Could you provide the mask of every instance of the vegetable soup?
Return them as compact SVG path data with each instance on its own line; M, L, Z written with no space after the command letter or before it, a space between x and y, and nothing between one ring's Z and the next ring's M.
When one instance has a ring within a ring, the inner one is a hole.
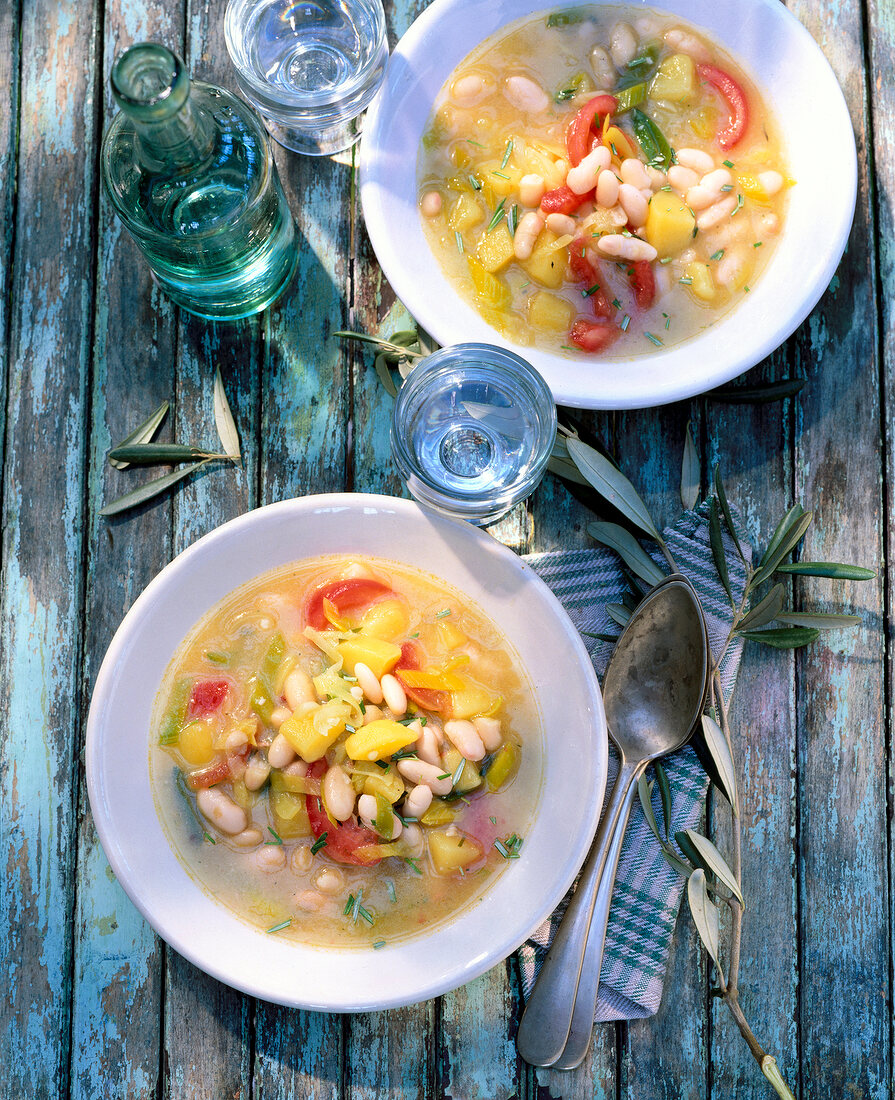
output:
M513 343L627 358L694 337L749 293L780 236L789 181L773 117L757 89L729 55L698 30L676 17L643 8L583 6L520 20L481 45L450 75L423 138L419 161L419 206L429 242L447 274L490 324Z
M233 594L197 625L171 663L156 703L151 764L157 809L172 845L193 877L212 895L262 930L319 945L379 947L437 924L476 899L496 873L524 855L524 839L540 781L540 726L533 694L513 652L491 623L464 597L427 574L376 559L321 558L304 561L262 576Z

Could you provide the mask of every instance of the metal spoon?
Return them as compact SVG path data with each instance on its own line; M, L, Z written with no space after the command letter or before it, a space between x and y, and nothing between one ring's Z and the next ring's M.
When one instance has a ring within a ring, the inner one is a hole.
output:
M609 733L619 752L620 766L612 793L578 883L527 1004L517 1033L517 1047L524 1060L535 1065L571 1068L585 1057L590 1037L606 931L611 884L602 891L606 901L593 921L596 901L604 875L614 881L622 837L639 777L651 761L684 745L703 708L708 676L707 634L699 601L689 581L675 573L658 584L639 605L621 634L604 677L603 693ZM578 1020L572 1045L566 1053L575 1011ZM582 970L587 947L588 970Z

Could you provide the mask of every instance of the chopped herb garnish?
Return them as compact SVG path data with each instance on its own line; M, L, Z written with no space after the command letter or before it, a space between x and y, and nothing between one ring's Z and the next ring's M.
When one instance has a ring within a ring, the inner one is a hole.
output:
M382 949L386 944L386 940L379 940L374 942L372 946L374 950Z
M292 918L290 917L271 927L265 930L268 933L275 933L283 930L291 926L292 922Z
M492 232L506 215L506 212L504 208L506 199L502 198L491 219L486 231L488 233Z
M692 232L692 238L695 239L698 234L699 231L698 226L694 226L694 228Z
M719 249L709 257L711 261L718 261L723 257L724 253L724 249Z
M328 832L324 831L311 847L311 853L316 854L323 848L326 846L327 842Z
M619 155L614 143L611 142L610 145L611 150L613 154L613 155L617 156Z
M492 170L491 174L495 175L499 178L506 180L510 180L510 177L501 171L497 170Z
M626 314L623 319L620 326L622 331L627 331L631 320L630 316Z
M600 284L596 283L591 287L586 290L581 291L582 297L588 297L594 294L600 290Z
M450 615L452 613L450 608L445 608L436 613L435 618L440 619Z
M419 637L419 633L418 631L413 633L409 636L412 638L417 638Z
M363 702L359 702L359 707L362 715L366 713L366 708L364 703Z
M570 345L565 344L561 344L560 347L561 349L573 351L576 350L575 348Z
M495 840L493 845L505 859L516 859L520 857L520 850L524 840L515 833L514 833L503 841Z
M390 767L389 762L384 760L379 759L374 762L383 770L388 771Z
M617 309L621 308L621 304L619 300L616 298L614 299L613 300L612 305Z
M667 331L670 327L670 321L671 321L670 317L666 317L665 328Z
M418 822L419 818L416 816L407 816L399 815L401 821L403 825L413 824Z
M455 233L455 240L458 252L462 255L464 252L464 245L462 235L458 229Z
M420 723L421 727L426 727L428 719L425 715L419 715L418 719Z
M460 763L452 777L452 786L456 787L462 775L465 768L466 762L465 757Z
M629 238L633 237L633 233L629 230L627 229L623 229L621 235Z
M757 248L762 246L763 242L759 241L753 243L753 248Z
M392 760L397 761L408 759L417 759L417 755L415 751L408 748L404 748L392 754Z
M748 293L750 291L750 287L748 285L744 285L743 290Z
M729 192L733 190L733 184L726 184L721 186L720 190L723 192Z
M268 826L268 830L273 838L273 839L265 842L266 844L279 846L283 844L283 840L279 835L272 827Z
M511 155L513 151L513 140L512 138L508 140L506 148L501 161L500 168L502 169L506 167Z
M207 831L203 831L203 836L206 841L214 845L216 842L215 838Z
M473 145L479 148L485 148L482 144L477 141L473 139L465 139L468 143Z
M735 216L743 207L745 202L743 194L737 194L737 203L734 209L731 213L731 217Z
M722 162L724 166L730 169L734 169L734 163L729 160L725 160Z
M508 230L509 230L511 236L515 235L516 230L518 223L518 205L514 203L507 217Z
M466 837L462 834L458 843L458 847L462 847L465 842Z
M343 910L343 915L348 915L352 908L355 899L353 894L349 894L346 904Z
M656 346L663 347L663 343L660 338L649 332L645 332L644 334L647 339Z
M474 190L478 191L482 189L482 185L476 176L470 174L469 179L470 183Z
M356 727L347 723L344 728L346 732L352 733L356 732Z
M419 857L403 857L403 861L407 864L419 875L423 873L418 865Z
M492 815L489 819L493 825L497 823L497 819L496 817Z
M442 780L442 781L446 779L451 778L451 773L446 772L441 774L436 777L437 780Z
M692 284L692 278L687 276L679 278L679 283L683 285L687 285L688 286Z
M493 847L506 859L510 858L509 852L503 844L498 840L493 841Z
M664 257L659 259L659 263L663 265L667 264L672 262L672 257Z
M661 187L660 190L665 191L671 191L672 189L671 185L670 184L666 184Z
M386 886L390 902L394 904L397 902L397 898L395 886L393 880L389 879L386 879Z

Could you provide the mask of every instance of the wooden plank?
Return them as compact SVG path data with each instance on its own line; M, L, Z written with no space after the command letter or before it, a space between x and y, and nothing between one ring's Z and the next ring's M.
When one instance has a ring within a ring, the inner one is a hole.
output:
M256 1006L254 1086L254 1100L338 1100L342 1095L341 1061L343 1021L339 1015L289 1010L260 1000Z
M886 800L886 700L880 675L884 657L882 584L878 581L861 584L799 583L796 590L803 603L834 610L857 608L865 613L865 625L858 631L828 635L812 656L800 660L797 699L798 726L800 901L802 924L801 1035L804 1097L838 1094L872 1097L888 1096L891 1070L890 928L887 917ZM860 177L857 211L849 249L820 319L801 333L800 352L805 361L818 363L817 379L802 399L795 467L797 492L815 507L815 523L806 535L803 558L879 563L883 560L880 444L881 406L873 242L877 240L876 201L867 176L869 130L866 117L862 5L843 2L828 7L796 4L793 10L822 45L842 85L856 128Z
M94 214L91 201L95 169L93 120L95 7L64 2L23 5L21 28L21 95L14 268L12 278L5 455L2 509L0 681L5 685L0 710L0 771L6 778L0 798L5 846L0 894L0 948L5 989L0 1010L0 1095L19 1098L52 1095L67 1088L71 974L71 921L77 777L79 616L83 585L80 559L84 485L83 399L88 372Z
M6 410L6 365L11 323L13 253L15 238L15 222L17 155L17 135L19 116L19 89L21 73L19 39L19 14L10 3L0 8L0 86L9 89L9 94L0 105L0 284L4 289L0 297L0 361L4 365L0 375L0 407ZM2 456L6 427L5 416L0 418L0 456Z
M794 666L793 656L752 643L745 648L730 717L742 807L743 888L748 908L744 914L740 974L742 1006L760 1042L777 1058L782 1072L795 1088L798 1082L797 1016L798 1012L798 899L793 843L797 813L794 778L795 757ZM759 556L778 522L791 504L793 402L743 407L709 401L707 405L708 469L718 464L728 498L741 514ZM726 1008L718 1003L711 1016L712 1095L723 1098L734 1094L755 1097L766 1095L767 1086ZM791 348L785 347L747 376L753 385L789 376L796 367ZM727 857L733 849L730 815L724 800L716 795L711 802L711 836Z

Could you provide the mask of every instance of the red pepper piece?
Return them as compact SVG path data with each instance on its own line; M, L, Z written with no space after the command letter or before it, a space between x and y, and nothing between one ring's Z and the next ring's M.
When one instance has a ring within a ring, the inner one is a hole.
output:
M326 834L325 844L322 849L327 856L340 863L366 866L380 862L382 857L369 853L370 846L380 844L380 839L372 830L358 824L351 819L334 825L324 810L319 796L309 794L305 796L308 818L315 840ZM318 760L309 767L308 777L322 780L328 766L324 760Z
M645 260L635 262L631 265L629 278L634 292L636 304L640 309L645 310L651 307L655 298L655 277L652 263Z
M305 621L316 630L327 629L330 625L324 611L323 602L326 598L336 609L339 616L364 608L387 595L394 594L389 586L383 582L369 578L349 578L330 582L313 591L308 599L305 609Z
M742 137L748 125L749 114L746 96L739 84L726 72L712 65L701 64L696 67L699 80L712 86L727 103L730 113L727 125L716 134L718 145L725 151L734 146Z
M408 698L412 700L417 706L429 711L442 712L446 710L450 702L449 693L440 690L419 688L408 686L401 676L401 670L417 670L421 667L417 647L411 642L404 642L401 647L402 652L393 673L401 684Z
M216 679L197 682L193 687L190 696L187 709L187 719L193 719L199 717L204 717L218 710L226 697L230 686L229 681L225 679Z
M199 771L189 773L186 777L187 784L192 791L210 787L218 783L228 781L233 778L235 772L245 760L249 752L249 746L247 745L240 750Z
M613 343L621 331L617 326L580 320L574 323L569 334L570 341L582 350L589 352L601 351Z
M611 319L614 313L614 309L604 288L605 280L601 275L600 270L591 263L585 252L585 245L582 238L576 238L569 247L569 263L576 280L582 284L588 293L594 314L597 318L605 320ZM594 286L598 286L598 290L593 290Z
M566 144L572 166L577 166L591 150L594 136L592 130L595 120L599 117L614 114L617 108L617 101L615 97L605 94L593 98L580 108L569 125L566 136Z
M595 193L594 189L580 196L564 184L556 189L546 192L541 201L540 206L541 211L546 214L554 213L571 214L586 202L593 200Z

